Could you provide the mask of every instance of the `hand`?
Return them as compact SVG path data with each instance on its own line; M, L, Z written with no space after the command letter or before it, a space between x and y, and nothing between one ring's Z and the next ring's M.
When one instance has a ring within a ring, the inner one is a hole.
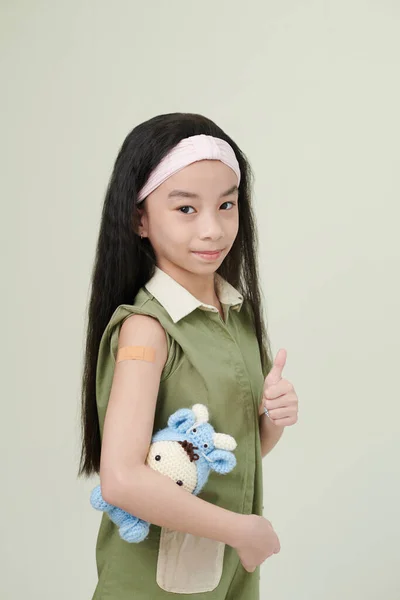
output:
M237 541L234 546L239 556L241 562L246 571L250 572L254 572L256 568L268 558L280 551L280 545L279 540L269 521L263 517L255 515L240 515L241 524L238 529L238 536Z
M286 358L287 354L285 349L281 349L277 354L271 370L265 379L262 400L260 407L260 415L264 413L266 408L268 411L268 417L274 424L280 427L284 427L295 424L298 419L298 398L293 386L288 380L282 378L282 372L286 362Z

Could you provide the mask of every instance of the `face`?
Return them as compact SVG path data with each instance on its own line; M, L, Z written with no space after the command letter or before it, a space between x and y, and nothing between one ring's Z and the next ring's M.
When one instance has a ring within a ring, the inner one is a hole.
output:
M213 430L210 424L206 423L200 423L194 427L189 430L186 435L188 440L193 443L193 445L197 447L200 454L207 455L215 449L214 443L214 439Z
M151 444L147 458L146 463L150 468L170 477L176 484L191 493L195 490L197 483L197 468L195 462L191 462L187 453L178 442L172 441L159 441Z
M142 216L140 233L149 238L156 255L158 267L167 271L176 268L198 275L209 275L217 270L231 249L238 232L239 223L237 177L233 170L220 161L214 160L204 160L189 165L169 178L151 194L146 199L140 211Z

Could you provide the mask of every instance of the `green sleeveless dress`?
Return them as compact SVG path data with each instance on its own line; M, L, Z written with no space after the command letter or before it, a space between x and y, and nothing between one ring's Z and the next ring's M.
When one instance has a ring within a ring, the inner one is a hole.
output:
M232 435L238 441L235 453L237 464L233 471L223 476L211 472L208 482L199 497L226 509L244 514L263 514L262 463L259 429L259 407L265 375L262 370L259 350L248 305L234 287L217 275L217 293L224 310L223 320L216 308L201 303L168 275L157 268L154 276L138 293L132 305L120 305L115 311L104 332L99 349L96 385L98 414L101 436L112 382L120 328L124 320L133 314L149 315L159 320L166 332L168 347L168 357L161 378L153 431L165 428L170 414L181 408L188 408L197 403L205 404L209 409L211 423L216 431ZM162 600L178 594L183 600L259 600L259 568L253 573L246 572L233 548L220 542L175 532L151 524L149 538L138 544L128 543L120 538L117 527L112 523L107 514L103 514L96 546L96 558L99 577L93 600Z

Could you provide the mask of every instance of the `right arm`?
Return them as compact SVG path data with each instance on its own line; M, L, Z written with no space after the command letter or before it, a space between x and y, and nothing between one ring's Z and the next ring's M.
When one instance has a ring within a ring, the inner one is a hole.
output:
M144 520L159 526L223 542L237 549L242 561L250 570L279 549L279 542L268 521L255 515L242 515L222 508L207 502L192 494L185 492L168 477L156 472L145 464L152 437L157 399L161 374L167 358L167 343L164 329L156 319L143 315L133 315L125 320L120 330L118 347L131 346L144 346L156 349L155 362L146 362L139 360L127 360L116 363L111 391L104 424L100 469L101 490L104 500ZM263 538L257 542L261 530Z

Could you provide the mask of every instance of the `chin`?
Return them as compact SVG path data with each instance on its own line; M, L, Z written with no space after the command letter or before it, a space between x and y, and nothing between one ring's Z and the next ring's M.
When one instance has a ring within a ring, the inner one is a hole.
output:
M213 262L215 261L209 263L199 264L195 261L191 262L190 267L188 264L187 270L188 270L194 273L201 274L210 274L216 272L221 265L224 260L220 260Z
M198 260L189 251L189 255L188 259L183 262L182 260L174 260L173 256L168 259L171 264L180 269L187 272L198 275L209 275L215 273L219 268L223 262L227 255L220 257L218 261L206 262L207 261L202 262Z

